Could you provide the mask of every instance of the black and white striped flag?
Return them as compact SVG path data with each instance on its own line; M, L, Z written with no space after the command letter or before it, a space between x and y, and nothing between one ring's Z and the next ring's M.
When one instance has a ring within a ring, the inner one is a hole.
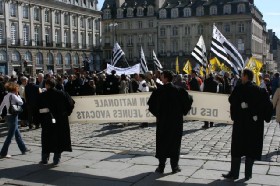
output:
M155 70L162 70L163 68L160 62L157 58L157 57L155 53L153 49L153 61L155 66Z
M140 73L144 74L149 71L148 70L148 69L144 53L141 45L140 58Z
M238 70L242 70L244 66L244 61L241 55L238 51L234 46L234 45L227 40L217 28L214 24L213 29L213 34L211 46L211 53L227 66L232 69L235 74L239 74Z
M115 66L117 62L121 59L121 57L125 55L125 54L117 42L116 42L113 49L113 54L112 65Z
M203 73L206 74L207 62L207 58L205 42L204 41L203 36L200 36L199 40L191 54L192 56L199 65L201 67L203 67Z

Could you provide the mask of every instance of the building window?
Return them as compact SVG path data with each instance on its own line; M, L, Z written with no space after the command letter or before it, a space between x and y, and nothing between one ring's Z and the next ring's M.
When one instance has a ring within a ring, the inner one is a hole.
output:
M172 34L173 36L177 36L178 34L178 27L174 26L172 30Z
M42 53L38 52L40 53L37 53L36 58L36 64L39 65L43 65L43 57Z
M32 54L28 51L27 51L24 56L24 60L27 62L31 62L32 60Z
M138 7L137 10L137 16L143 16L143 8L142 7Z
M59 43L59 30L56 29L55 32L55 43Z
M64 43L69 43L69 36L68 31L65 31L64 34Z
M69 25L69 16L70 15L66 14L64 16L64 25Z
M172 45L173 53L177 53L178 51L178 41L177 40L173 40L172 44L173 46Z
M89 40L89 44L90 46L93 46L93 34L92 33L88 33L88 40ZM121 45L122 43L121 41L119 41ZM119 40L120 40L120 39Z
M70 66L71 64L71 56L68 52L65 57L65 65Z
M161 42L160 47L160 52L161 54L165 54L166 50L166 45L165 41L161 41L160 44Z
M50 22L50 11L49 10L45 10L45 22Z
M23 43L24 45L28 45L29 43L29 26L28 25L24 25L23 28Z
M202 35L204 31L203 25L198 25L198 30L197 31L198 35Z
M131 59L133 58L133 53L132 49L128 49L128 58Z
M17 15L17 5L15 3L11 3L10 6L10 16L12 17L16 17Z
M225 5L223 11L225 15L230 14L231 14L231 5L227 4L229 5Z
M104 9L104 14L103 19L111 19L111 10L110 9L106 9L105 11Z
M40 9L38 8L34 8L34 20L39 21L40 21Z
M60 24L60 14L61 13L57 12L55 14L55 24Z
M138 35L138 44L142 44L142 35Z
M242 52L244 52L244 44L243 39L238 39L237 42L238 50Z
M73 64L75 65L79 65L79 55L77 54L76 53L73 59Z
M12 22L11 27L11 33L10 31L11 35L11 44L14 45L16 44L17 34L17 27L14 22L13 24Z
M50 35L50 28L45 28L45 38L46 44L50 44L51 43L50 38L51 38Z
M211 6L210 9L210 15L217 15L217 6Z
M92 19L88 19L88 29L92 29L93 27L93 23Z
M239 3L237 12L240 13L245 13L245 4L240 4Z
M186 54L187 53L191 52L190 51L190 41L189 40L185 40L184 46Z
M81 18L80 21L80 27L83 28L84 28L84 18Z
M76 27L77 25L77 18L78 17L74 16L72 18L72 26Z
M152 34L149 34L148 39L148 44L151 45L153 44L153 38Z
M153 6L149 6L148 9L147 15L149 16L153 16L154 14L154 7Z
M0 15L3 15L4 13L4 4L3 0L0 0Z
M118 9L117 12L117 18L123 18L123 9Z
M81 43L84 48L85 46L85 34L86 33L82 32L80 34L81 39Z
M133 9L132 8L128 8L127 11L127 17L133 17Z
M34 34L35 46L38 46L39 45L40 37L40 33L39 35L40 31L40 29L37 25L34 30Z
M203 16L204 14L204 7L201 6L197 8L196 11L196 16Z
M0 52L0 61L6 61L6 52L2 50Z
M26 5L24 6L23 7L23 18L25 19L29 19L29 7L30 6Z
M19 62L20 60L20 55L18 51L14 51L13 53L12 51L12 61L15 62Z
M230 24L226 24L225 23L224 28L225 33L230 33L231 31L231 29Z
M75 31L73 31L73 36L72 40L73 38L73 43L76 44L77 44L77 32Z
M47 61L48 65L53 65L54 63L53 54L52 53L48 53L47 56Z
M141 29L142 27L142 21L138 21L138 28Z
M128 22L128 29L133 29L133 27L132 22Z
M159 18L166 18L166 14L167 14L165 9L161 9L159 13Z
M0 44L3 44L4 42L4 36L3 27L3 23L0 23Z
M185 28L185 35L190 35L191 33L191 27L187 25Z
M239 23L238 26L238 30L240 33L244 33L245 31L245 27L243 23Z
M165 36L165 29L166 28L162 27L160 29L160 36Z
M177 18L178 16L178 10L179 9L175 8L171 10L171 18Z
M153 20L149 20L149 28L153 28Z
M184 17L190 17L192 13L191 8L185 8L184 11Z
M58 53L56 57L56 64L58 65L62 65L62 57L61 53Z
M133 40L132 35L129 35L128 38L128 45L132 45L133 44Z

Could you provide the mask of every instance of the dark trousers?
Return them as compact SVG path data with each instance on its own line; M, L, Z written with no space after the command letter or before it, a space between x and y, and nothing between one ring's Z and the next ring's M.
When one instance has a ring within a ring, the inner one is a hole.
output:
M233 176L238 177L239 177L240 166L241 162L241 157L232 157L231 160L231 168L230 172ZM252 170L254 162L254 159L250 157L246 156L245 163L245 178L249 178L252 177Z
M170 162L172 170L178 168L179 157L172 157L171 159L170 157ZM163 169L165 168L165 165L167 158L159 158L159 167Z
M37 107L32 105L27 105L28 121L30 127L32 127L32 124L35 124L35 126L39 126L40 125L39 122L39 113Z

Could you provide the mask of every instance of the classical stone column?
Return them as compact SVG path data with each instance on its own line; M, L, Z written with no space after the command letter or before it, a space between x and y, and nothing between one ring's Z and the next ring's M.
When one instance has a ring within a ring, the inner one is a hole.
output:
M78 46L79 49L82 48L81 36L80 21L81 17L79 14L77 17L78 24L77 22L77 41L79 48Z
M55 38L55 10L51 9L50 12L51 18L50 22L51 20L51 42L53 47L57 46L56 45Z
M84 35L85 39L85 45L87 49L89 46L89 40L88 33L89 35L88 28L88 18L86 17L85 16L84 21L85 25L84 23L85 29L85 37Z
M70 32L69 38L70 37L71 48L72 48L76 47L74 46L75 44L73 40L73 25L74 27L73 22L73 16L76 16L74 14L70 14L69 12L70 22L69 24Z
M65 47L66 43L65 45L66 41L64 39L64 16L65 12L61 11L60 20L61 28L60 26L61 35L60 33L61 37L61 43L62 45L60 46Z
M22 7L23 3L22 2L18 2L18 38L20 46L24 45L23 44L23 25L22 20L23 16Z
M45 33L45 14L46 8L42 7L41 8L41 37L42 41L41 39L42 42L44 47L46 46Z
M29 17L30 21L30 35L31 45L34 46L35 46L34 30L34 5L30 5Z

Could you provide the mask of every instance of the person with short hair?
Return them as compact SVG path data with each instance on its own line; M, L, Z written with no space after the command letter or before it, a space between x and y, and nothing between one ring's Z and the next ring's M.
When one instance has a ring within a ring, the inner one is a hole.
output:
M164 84L156 90L152 92L147 104L149 105L149 110L156 118L156 155L155 157L159 160L159 164L156 170L159 173L164 173L165 165L167 158L170 158L172 173L176 173L181 171L181 170L178 164L179 160L180 151L182 135L183 131L183 115L187 114L191 108L192 103L192 99L189 95L187 91L181 87L175 86L172 82L173 76L171 71L163 71L161 79Z
M263 143L264 121L269 122L271 119L273 107L268 94L266 90L259 87L252 82L254 75L253 71L249 69L244 69L241 78L242 84L235 87L229 98L231 119L233 120L232 140L231 145L231 168L228 174L223 174L222 177L229 179L234 180L239 178L239 173L241 161L241 157L245 156L245 180L248 180L252 178L252 171L253 165L255 160L261 160L262 154Z
M8 125L9 128L8 133L3 146L2 147L0 154L0 158L9 158L12 156L8 154L8 150L11 143L12 138L15 136L16 141L19 148L22 154L24 154L29 151L31 150L26 147L26 146L23 140L22 139L20 132L18 128L18 114L14 115L8 112L6 117L6 121ZM19 91L19 86L17 83L13 82L9 82L5 84L5 87L9 93L5 96L0 106L0 116L4 107L9 108L10 104L21 105L24 103L18 93Z
M137 91L138 92L149 92L149 88L147 83L145 79L145 75L143 74L139 74L139 85Z
M72 152L69 121L68 117L71 113L74 107L74 102L70 96L65 92L56 89L55 87L56 83L54 79L48 79L45 84L47 91L43 92L40 96L39 101L39 105L40 119L42 126L41 140L42 144L42 155L40 164L47 164L49 159L50 153L54 153L53 164L56 165L60 163L61 154L63 151L67 151Z

